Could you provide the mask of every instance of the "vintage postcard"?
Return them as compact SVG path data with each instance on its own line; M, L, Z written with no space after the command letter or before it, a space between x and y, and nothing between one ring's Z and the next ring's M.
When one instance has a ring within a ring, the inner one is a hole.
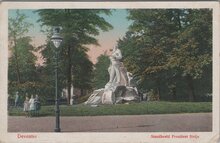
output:
M0 123L0 142L5 143L25 142L48 143L52 142L63 143L183 143L216 143L220 142L219 131L219 79L220 14L219 2L198 1L194 2L81 2L57 2L1 2L0 7L0 77L1 81L0 88Z

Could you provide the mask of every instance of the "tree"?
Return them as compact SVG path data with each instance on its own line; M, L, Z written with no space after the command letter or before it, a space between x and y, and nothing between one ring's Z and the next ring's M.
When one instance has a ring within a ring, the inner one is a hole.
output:
M181 33L178 35L177 39L176 44L178 48L172 50L172 57L170 57L169 62L170 66L173 68L177 68L181 70L182 72L182 76L184 76L188 85L189 91L189 99L190 101L194 101L196 100L196 96L194 84L194 80L201 79L204 73L208 68L212 74L212 68L211 70L212 62L212 17L211 15L212 11L207 9L204 9L200 10L187 10L187 16L184 18L185 22L185 26L181 28ZM211 74L206 78L211 78Z
M110 62L109 57L105 54L100 55L97 59L97 62L94 67L94 86L96 89L103 88L108 81L109 79L108 66L109 68Z
M18 50L17 43L18 39L22 38L27 31L28 33L28 29L32 24L29 23L25 21L27 17L23 14L20 13L17 9L15 18L9 18L9 24L8 22L9 28L9 43L10 43L9 47L11 48L13 57L14 57L15 61L15 69L17 78L17 82L19 83L23 82L21 80L20 69L21 71L20 67L19 55L18 56L19 52Z
M30 94L36 93L35 90L40 84L38 81L37 73L35 63L37 59L37 57L32 53L35 51L35 47L30 43L32 42L31 37L26 36L26 32L28 32L29 28L32 24L28 23L26 20L27 17L23 14L21 14L17 9L15 17L10 17L9 20L9 46L10 54L9 59L8 78L9 94L11 94L16 91L19 91L24 94L25 93L32 93Z
M160 96L162 85L166 80L166 78L169 78L167 63L167 59L169 58L169 52L174 46L173 40L176 35L178 26L175 24L177 23L174 18L174 11L170 10L165 10L161 9L155 10L142 10L129 10L129 19L133 20L132 24L129 32L132 33L130 37L127 37L126 41L133 41L133 46L130 55L133 53L136 53L132 59L125 59L125 61L136 61L136 72L135 72L140 79L140 84L146 85L146 81L148 81L150 87L156 90L158 95ZM138 61L133 59L138 58Z
M118 44L123 53L125 65L127 65L128 70L133 72L140 78L140 87L150 89L152 88L156 90L158 95L164 98L168 98L165 95L167 88L174 101L177 97L176 94L180 93L177 89L183 88L190 93L188 93L190 101L196 101L196 96L194 84L197 80L203 81L202 78L204 74L211 73L210 69L211 63L211 53L212 41L211 37L212 31L212 27L211 10L207 9L158 9L154 10L132 9L133 10L128 10L129 14L128 18L134 22L129 26L129 30L126 35ZM183 86L183 81L185 81L188 87ZM211 76L207 77L211 79Z
M72 68L72 77L73 81L72 83L74 87L80 89L81 91L81 95L84 95L84 89L91 89L92 87L93 68L93 63L89 60L88 56L85 52L82 47L74 50L75 55L76 56L72 57L73 61Z
M76 51L81 51L85 53L87 49L84 45L90 44L94 44L98 45L98 43L94 36L99 35L99 30L106 31L111 30L112 26L107 22L106 22L104 18L99 15L102 13L109 15L111 11L107 10L85 9L75 10L77 9L63 9L49 10L43 9L45 10L38 10L40 17L39 22L42 22L42 25L49 26L60 26L64 29L62 31L64 40L62 46L61 55L60 55L63 65L65 65L65 69L62 69L66 75L66 80L62 83L66 83L68 91L68 104L70 101L70 97L71 93L70 93L73 82L75 86L83 87L82 85L83 83L88 84L87 80L80 82L81 86L75 84L79 82L73 81L77 75L72 75L74 68L80 69L85 69L86 65L81 65L75 63L78 61L86 61L87 56L77 56L78 52ZM87 62L87 69L91 68L91 63ZM84 60L80 59L72 59L75 57L84 58ZM82 74L78 72L74 72L76 73ZM44 57L47 58L49 57Z
M8 72L9 86L9 92L11 93L16 90L23 92L33 93L35 88L39 84L38 81L37 73L35 65L37 58L33 53L33 51L36 49L30 44L31 40L30 37L23 37L19 39L17 39L16 44L16 50L17 54L15 56L15 49L13 48L10 52L12 53L10 57L9 58L9 68ZM18 82L17 78L17 74L16 70L17 68L16 64L17 64L16 60L19 61L19 65L18 68L19 68L20 82Z

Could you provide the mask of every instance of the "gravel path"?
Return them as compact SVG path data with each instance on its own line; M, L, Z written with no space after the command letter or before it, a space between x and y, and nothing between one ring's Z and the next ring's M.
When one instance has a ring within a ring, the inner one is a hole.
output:
M185 114L170 114L148 115L132 115L110 116L92 116L70 117L61 117L61 131L64 132L198 132L196 131L203 132L207 132L212 131L212 113L189 113ZM36 117L28 118L20 116L8 116L8 132L53 132L55 125L55 117Z

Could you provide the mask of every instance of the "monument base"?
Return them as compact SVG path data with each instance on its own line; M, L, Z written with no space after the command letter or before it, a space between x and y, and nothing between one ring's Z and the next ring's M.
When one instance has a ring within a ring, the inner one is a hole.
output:
M140 97L136 88L134 87L121 86L117 86L114 91L107 89L106 91L104 88L96 90L95 90L85 103L85 104L90 105L108 104L119 104L129 102L138 102L140 101Z

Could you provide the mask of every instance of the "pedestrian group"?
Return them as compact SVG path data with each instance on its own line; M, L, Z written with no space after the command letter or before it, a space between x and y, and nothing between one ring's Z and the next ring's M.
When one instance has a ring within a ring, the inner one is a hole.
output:
M27 95L24 102L24 107L23 111L25 112L26 117L37 116L39 115L40 105L40 103L38 95L35 96L35 99L33 95L32 94L30 100Z

